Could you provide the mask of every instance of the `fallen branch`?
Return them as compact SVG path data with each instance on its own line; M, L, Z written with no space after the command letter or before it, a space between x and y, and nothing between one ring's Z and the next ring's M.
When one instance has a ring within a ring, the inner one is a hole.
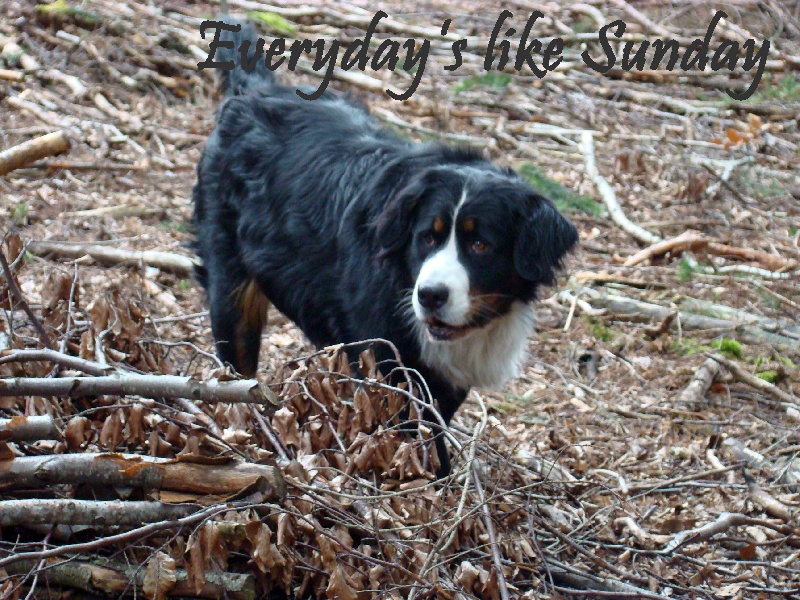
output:
M8 442L35 441L45 439L61 439L61 435L51 416L15 416L10 419L0 419L0 442ZM0 509L0 516L2 512Z
M681 394L678 400L678 405L682 405L697 404L702 402L706 394L723 365L710 356L704 362L697 371L690 382Z
M4 489L19 488L38 489L54 485L69 484L86 484L116 487L120 486L197 494L209 494L224 496L241 493L245 490L260 491L270 498L284 497L285 493L283 478L280 471L275 467L251 463L232 461L226 464L203 464L131 454L98 453L69 454L17 457L5 463L0 473L0 484Z
M0 379L0 397L30 396L91 397L106 395L126 396L131 395L152 398L184 398L206 402L252 403L259 404L276 404L275 394L269 388L255 380L220 381L216 379L202 381L191 378L171 375L141 374L117 372L111 375L91 377L39 378L10 378Z
M797 406L800 406L800 399L791 394L764 380L751 374L735 363L718 354L715 354L710 356L716 361L722 364L731 374L735 379L769 395L776 400Z
M151 524L126 532L82 543L71 544L40 551L18 552L0 559L0 568L7 569L8 565L28 561L35 561L60 556L88 552L110 545L135 541L164 530L177 529L198 523L231 509L226 505L215 505L207 509L178 520L160 522Z
M167 520L176 520L197 512L201 507L195 504L171 504L147 501L99 501L64 499L37 499L11 500L0 502L0 526L23 526L47 524L72 525L94 525L99 527L122 526L133 526Z
M696 250L705 246L709 243L704 236L694 232L688 231L676 237L659 241L643 249L627 259L622 265L627 267L637 265L649 259L666 254L667 252L680 253L689 250Z
M0 261L8 289L11 295L27 315L38 334L43 345L50 349L54 348L53 347L52 341L41 323L31 309L18 286L11 269L1 248L0 249Z
M755 325L764 330L800 339L800 326L787 321L781 321L735 308L686 296L679 301L679 305L682 309L712 317L731 320L739 324L748 324Z
M747 471L743 469L743 475L747 486L748 496L752 502L763 509L768 516L790 523L794 522L794 512L790 507L776 499L770 494L761 488L753 477Z
M11 363L26 362L48 361L63 367L79 371L90 375L99 376L106 375L113 371L113 367L90 361L53 350L47 349L25 349L21 350L12 350L5 354L0 356L0 365Z
M96 564L89 562L71 560L60 564L47 564L46 569L48 586L58 586L77 589L94 594L110 597L132 596L137 597L141 595L147 570L139 566L131 566L113 563ZM204 576L205 581L198 591L194 581L190 583L186 569L176 569L174 573L176 581L166 593L166 597L225 598L233 600L252 600L256 597L254 579L252 575L209 570ZM5 568L10 575L24 575L37 569L38 564L34 561L23 561Z
M679 532L666 546L660 553L669 554L689 544L695 544L705 542L715 535L727 532L731 527L755 525L768 528L783 534L791 535L792 531L790 527L778 525L764 520L749 517L740 513L722 512L715 521L694 529Z
M70 148L69 140L63 131L57 131L28 141L8 149L0 153L0 175L4 175L14 170L25 166L45 157L51 156L65 152Z
M688 250L696 251L701 250L713 255L725 257L732 257L758 263L767 270L778 271L796 268L797 262L762 251L736 247L714 242L702 234L692 231L686 231L679 236L658 242L644 249L625 260L624 266L633 266L667 253L678 254Z
M596 166L593 137L591 132L583 131L581 139L580 147L584 155L587 175L594 184L605 204L613 221L622 229L637 240L647 244L654 244L660 242L661 238L649 232L631 221L625 216L613 190L606 180L600 174Z
M547 571L555 582L567 587L556 586L560 592L571 595L578 593L582 597L607 597L619 599L627 599L668 600L667 596L649 592L636 586L606 577L599 577L586 573L582 573L553 564L549 560L546 564Z
M91 244L76 244L63 242L31 241L27 249L37 256L76 260L85 256L89 256L97 262L106 266L114 266L128 264L142 264L160 269L182 277L188 277L192 275L195 267L198 263L192 259L178 254L156 251L128 251Z
M672 322L671 329L677 329L679 323L683 329L692 330L714 329L734 334L745 343L770 344L780 347L793 348L800 348L800 340L769 332L751 324L738 324L732 320L708 317L684 311L678 311L677 317ZM587 288L584 293L591 298L591 303L594 308L604 308L610 313L629 316L637 315L651 319L663 320L676 310L672 308L613 294L602 294L594 290Z

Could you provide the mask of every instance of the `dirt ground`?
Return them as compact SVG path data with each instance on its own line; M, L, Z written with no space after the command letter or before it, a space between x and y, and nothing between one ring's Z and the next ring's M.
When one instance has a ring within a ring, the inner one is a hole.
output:
M264 35L353 40L364 34L358 22L382 7L401 27L379 36L422 38L411 26L438 30L445 18L453 18L451 33L486 40L501 10L508 7L519 30L530 11L538 7L547 15L533 29L538 37L561 36L567 42L561 67L540 80L529 70L485 73L481 45L470 46L461 69L449 72L450 42L435 41L418 91L405 103L389 99L374 86L408 87L414 73L365 72L369 80L331 83L370 104L377 118L409 138L475 145L499 163L515 167L556 201L580 230L581 242L557 288L545 291L537 306L538 325L522 375L499 391L477 390L456 417L463 431L472 432L487 407L486 439L507 455L524 456L534 472L549 464L568 488L552 502L564 521L541 541L544 553L593 574L624 580L661 598L800 598L800 540L797 517L800 500L800 179L800 22L797 2L739 0L718 5L685 1L602 2L483 5L477 2L283 3L270 8L255 2L230 0L230 12L269 11ZM190 257L191 191L204 142L212 128L217 98L214 74L194 68L207 47L198 34L199 22L220 10L216 4L183 0L155 3L93 0L44 11L33 2L10 0L0 10L1 68L25 75L20 81L0 80L0 146L4 149L59 129L72 141L70 151L0 176L0 208L4 232L28 241L92 242L124 250L156 250ZM106 358L142 371L208 378L217 368L203 293L190 277L140 265L102 266L92 259L58 260L29 249L14 273L30 307L66 354L96 356L91 334L102 320L111 330ZM602 25L620 17L633 44L668 34L683 41L702 37L716 7L730 16L718 26L715 40L771 39L773 48L758 91L747 101L731 100L725 88L746 89L754 73L612 69L605 77L589 69L579 57ZM283 365L316 351L293 324L273 310L263 340L260 377L272 382ZM1 287L0 351L38 345L32 323ZM639 241L614 222L586 165L586 131L592 136L597 167L629 220L653 236ZM0 416L54 414L65 421L82 410L39 397L0 403ZM555 598L572 594L541 571L512 590L512 596ZM717 521L725 512L745 515L747 520L671 551L677 535ZM722 367L709 389L683 394L713 352L734 363L744 375ZM696 240L625 265L626 261L659 239L673 239L689 230ZM14 447L16 456L64 451L41 442ZM574 597L643 597L629 590L610 588ZM318 76L280 70L282 81L319 84ZM463 594L489 598L501 593L475 584ZM19 372L0 366L0 375L45 375L50 368ZM3 249L12 262L20 243L10 237ZM14 540L4 536L0 552L13 552ZM148 452L121 440L117 450Z

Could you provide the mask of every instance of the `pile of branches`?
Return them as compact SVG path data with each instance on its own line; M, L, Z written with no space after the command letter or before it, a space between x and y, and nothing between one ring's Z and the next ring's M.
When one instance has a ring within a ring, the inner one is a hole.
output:
M15 274L25 265L22 241L9 237L3 255L0 369L0 584L3 597L35 597L45 590L76 589L107 596L294 597L358 598L367 594L403 598L509 598L584 591L604 597L665 598L664 590L681 597L708 592L714 574L662 568L665 563L695 565L712 537L742 525L767 531L787 549L800 545L791 513L764 519L726 512L712 523L666 535L649 534L630 517L606 524L605 511L627 494L668 486L682 480L647 482L615 491L602 481L579 480L554 463L517 449L498 421L488 415L481 396L475 398L480 410L466 415L471 425L442 430L435 408L421 401L412 376L395 386L382 377L371 353L362 353L352 365L345 346L332 347L284 365L266 382L239 380L218 366L194 378L163 374L169 363L162 346L147 341L147 312L133 300L113 291L82 307L77 280L55 270L42 287L41 305L35 312L24 299ZM445 435L455 461L451 476L438 482L432 474L439 467L434 435ZM420 415L432 413L439 422L425 422ZM630 545L619 542L629 532Z

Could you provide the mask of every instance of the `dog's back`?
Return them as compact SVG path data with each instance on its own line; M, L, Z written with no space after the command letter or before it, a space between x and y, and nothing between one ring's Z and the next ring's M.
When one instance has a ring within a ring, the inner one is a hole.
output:
M240 66L242 45L251 59L256 34L251 24L242 24L238 33L224 31L220 39L233 42L233 48L218 48L216 61L233 61L237 68L222 73L221 86L225 99L218 110L216 126L208 141L198 168L198 182L194 190L196 250L203 263L197 277L208 292L214 334L221 358L246 375L255 373L261 329L265 325L266 294L274 305L298 324L314 343L324 345L340 341L354 341L358 336L344 326L348 319L343 313L341 289L343 270L355 267L340 253L345 213L356 214L355 205L377 213L381 206L371 207L366 183L396 157L414 151L412 146L377 126L363 107L329 92L314 101L302 100L293 89L279 84L260 59L249 72ZM372 270L367 256L373 248L349 246L348 250L364 259L359 271ZM362 213L363 222L375 216Z

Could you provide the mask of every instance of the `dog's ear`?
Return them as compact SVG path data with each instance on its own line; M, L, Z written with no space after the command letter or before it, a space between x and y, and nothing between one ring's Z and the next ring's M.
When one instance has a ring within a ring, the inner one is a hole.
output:
M561 215L551 201L537 194L528 197L528 212L518 230L514 251L514 263L516 271L526 280L550 286L555 283L556 272L561 266L563 257L578 241L578 234L571 222Z
M413 219L422 197L426 190L426 173L423 172L412 178L404 185L398 186L387 194L390 198L385 207L372 222L372 230L380 250L379 257L384 258L403 249L410 238Z

